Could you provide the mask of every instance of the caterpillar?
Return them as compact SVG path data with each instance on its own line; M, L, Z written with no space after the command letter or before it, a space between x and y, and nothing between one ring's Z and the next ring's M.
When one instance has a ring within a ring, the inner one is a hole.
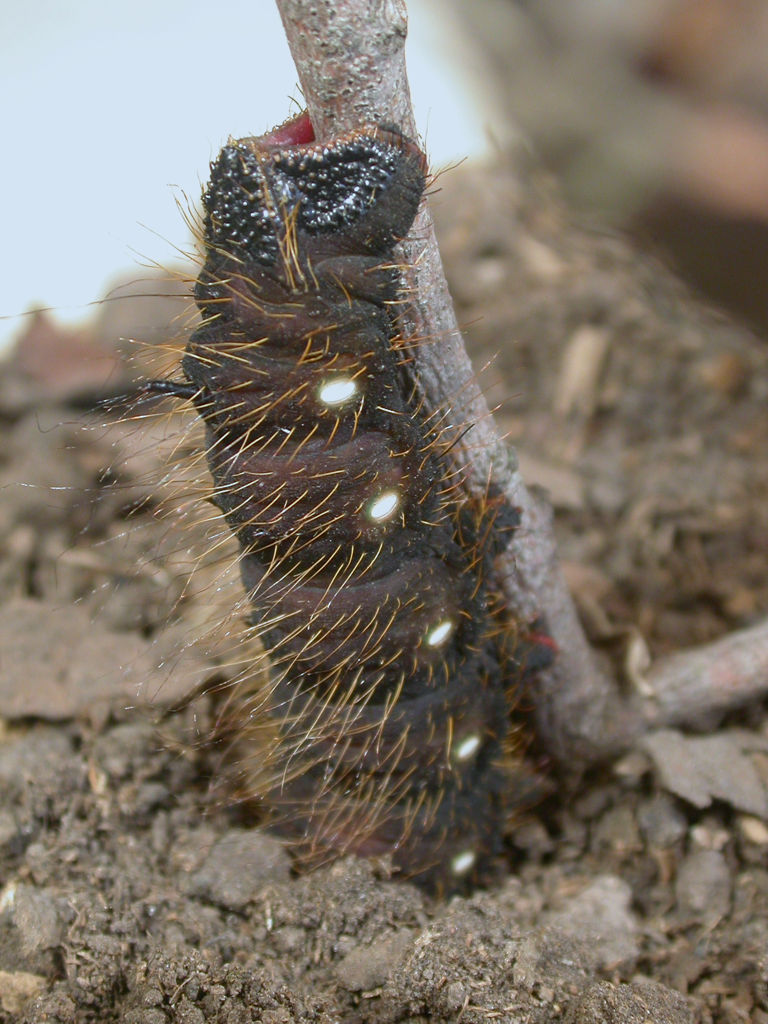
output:
M504 820L510 804L504 758L514 738L509 715L518 693L525 647L505 622L489 581L492 561L516 522L515 513L490 493L483 503L468 498L447 454L457 429L448 416L424 410L399 322L405 295L394 248L410 229L425 192L428 165L420 148L393 125L369 125L320 143L305 112L264 136L228 142L215 160L203 196L203 264L193 292L202 319L182 355L180 375L152 383L155 391L191 401L204 424L213 502L238 540L240 573L252 623L269 658L268 682L240 711L238 769L245 792L269 809L269 826L292 842L298 863L307 868L339 854L390 855L396 871L444 894L487 879L501 847Z

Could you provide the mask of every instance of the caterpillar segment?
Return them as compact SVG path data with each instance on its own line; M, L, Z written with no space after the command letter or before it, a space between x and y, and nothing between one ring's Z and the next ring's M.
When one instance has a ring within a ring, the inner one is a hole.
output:
M164 383L167 393L190 398L205 423L207 457L215 503L240 544L240 570L252 621L270 660L269 685L243 701L237 713L237 767L241 790L269 809L270 827L292 841L298 863L309 868L341 854L390 855L396 871L442 894L487 880L499 851L507 802L504 752L509 744L515 651L486 584L498 537L492 501L479 510L466 497L446 456L448 433L422 409L397 321L404 294L394 246L408 233L422 200L427 174L425 157L417 146L393 126L368 126L325 142L316 142L306 113L265 136L229 142L215 160L204 196L204 263L193 294L203 320L186 345L180 379Z

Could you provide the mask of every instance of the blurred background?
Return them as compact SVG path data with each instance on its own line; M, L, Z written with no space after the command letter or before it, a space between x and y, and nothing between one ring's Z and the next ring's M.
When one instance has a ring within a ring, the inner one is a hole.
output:
M713 304L724 306L765 335L768 317L763 269L768 249L768 5L760 0L502 0L410 0L409 65L418 121L435 167L488 158L510 147L526 151L553 173L573 212L590 224L618 227L670 261ZM141 264L171 264L190 243L177 203L195 202L211 159L227 135L257 134L283 119L301 98L277 13L272 0L222 0L213 18L209 5L137 0L128 7L87 0L32 0L24 5L5 5L0 15L2 114L6 156L1 168L6 254L0 285L0 345L20 330L17 315L35 307L54 307L57 316L81 320L114 277Z
M667 258L701 295L746 320L764 337L768 328L765 271L768 249L768 6L760 0L485 0L472 6L455 3L465 33L482 47L507 114L540 160L553 171L572 209L581 212L588 222L623 228L645 247Z

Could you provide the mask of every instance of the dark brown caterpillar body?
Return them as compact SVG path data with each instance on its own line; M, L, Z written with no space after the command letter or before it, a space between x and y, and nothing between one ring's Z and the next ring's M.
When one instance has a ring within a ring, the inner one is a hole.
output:
M194 293L203 321L190 339L182 364L185 381L166 386L193 401L206 424L208 461L214 482L214 499L241 545L241 572L258 632L271 660L271 686L252 703L250 726L255 752L242 766L253 794L270 806L275 829L296 840L297 856L308 865L341 853L390 854L401 872L444 892L483 878L500 845L505 801L502 759L513 695L505 643L485 583L497 532L490 509L478 511L465 499L444 455L448 442L421 411L396 324L400 278L392 250L411 227L425 188L426 164L420 149L393 127L370 127L318 144L305 114L268 136L229 143L214 162L204 199L205 262Z

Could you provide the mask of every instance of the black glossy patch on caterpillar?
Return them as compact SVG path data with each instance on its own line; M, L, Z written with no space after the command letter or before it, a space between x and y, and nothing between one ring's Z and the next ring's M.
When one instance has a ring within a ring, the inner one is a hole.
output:
M189 341L182 363L184 381L166 385L181 397L190 394L205 423L214 499L241 545L241 575L271 666L271 685L243 711L242 774L251 795L270 806L273 827L296 841L297 857L309 865L340 853L390 854L401 872L444 892L485 877L500 846L505 804L503 761L513 691L505 639L487 589L490 559L505 545L490 502L480 510L465 498L445 457L446 442L420 408L397 326L400 280L393 247L409 230L425 190L426 162L418 147L394 128L371 126L324 143L314 143L306 114L269 135L232 142L219 153L203 198L205 261L194 294L204 319ZM513 509L500 515L506 530L516 523Z

